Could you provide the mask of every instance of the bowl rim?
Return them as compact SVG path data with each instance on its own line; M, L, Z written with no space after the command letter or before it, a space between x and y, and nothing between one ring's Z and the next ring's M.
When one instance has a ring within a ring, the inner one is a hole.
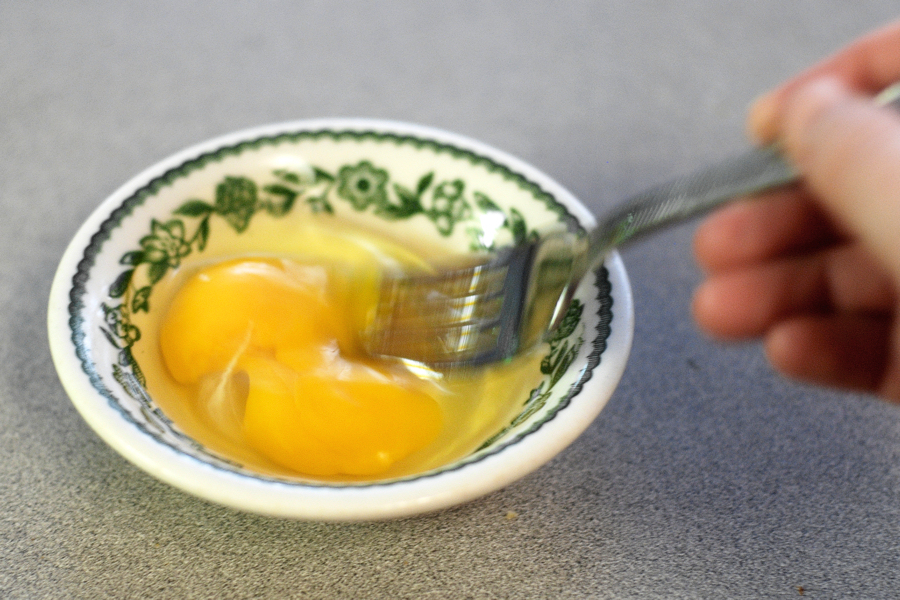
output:
M47 322L51 354L63 387L81 416L107 444L144 471L195 496L237 509L268 515L323 521L379 520L430 512L462 503L499 489L542 466L575 440L599 414L618 384L629 356L633 337L634 311L630 286L620 255L610 252L604 264L616 313L602 355L603 378L586 372L564 408L527 435L458 467L402 479L359 485L324 485L282 481L222 470L161 443L147 435L134 435L135 427L123 427L124 418L94 386L75 353L69 304L73 281L91 239L114 210L150 182L186 162L216 150L256 139L294 132L326 129L376 132L422 138L457 147L497 162L545 190L583 225L592 226L594 218L587 208L562 186L530 164L482 142L433 127L389 120L357 118L322 118L269 124L228 133L187 147L142 170L101 202L80 226L62 256L51 286Z

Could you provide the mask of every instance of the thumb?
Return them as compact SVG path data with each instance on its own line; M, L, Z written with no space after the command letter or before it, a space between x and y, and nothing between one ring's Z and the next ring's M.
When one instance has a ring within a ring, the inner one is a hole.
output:
M795 164L813 194L833 216L855 234L892 273L896 281L900 281L900 113L877 105L870 99L854 93L834 79L817 79L796 90L786 103L781 135L788 158Z

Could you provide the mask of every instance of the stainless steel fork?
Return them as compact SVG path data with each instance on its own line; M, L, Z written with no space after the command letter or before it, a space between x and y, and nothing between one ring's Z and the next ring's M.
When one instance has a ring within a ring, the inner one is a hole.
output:
M693 218L731 200L790 183L798 176L775 146L748 151L742 155L635 195L608 214L588 234L571 231L549 233L530 243L507 248L481 262L426 275L385 274L375 312L360 336L364 349L371 355L400 358L443 370L475 366L507 360L539 344L559 325L582 278L609 250L658 229ZM900 110L900 83L881 93L875 101Z

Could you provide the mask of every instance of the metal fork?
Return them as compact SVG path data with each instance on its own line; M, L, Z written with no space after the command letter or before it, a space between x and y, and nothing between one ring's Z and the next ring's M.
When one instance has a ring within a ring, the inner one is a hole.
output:
M371 355L399 358L442 370L477 366L507 360L543 342L560 323L582 278L609 250L658 229L690 219L736 198L788 184L798 177L775 146L752 150L726 161L650 189L628 199L602 219L591 232L566 231L549 233L531 242L504 249L477 263L424 275L384 274L376 308L360 337L365 350ZM875 101L900 110L900 83L887 89Z

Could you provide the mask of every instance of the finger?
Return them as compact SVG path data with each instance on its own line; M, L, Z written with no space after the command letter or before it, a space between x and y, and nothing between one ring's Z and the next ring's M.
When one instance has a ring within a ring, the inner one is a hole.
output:
M761 336L777 323L798 314L847 312L854 313L887 313L895 304L896 296L892 281L861 246L848 244L834 249L727 271L713 275L699 287L695 294L692 306L696 323L714 336L734 339Z
M835 242L841 237L831 222L818 205L807 197L798 186L770 193L760 197L738 201L719 210L706 219L698 228L694 237L694 253L701 267L711 273L769 260L779 256L801 253Z
M845 223L850 231L859 237L896 277L900 280L900 254L897 250L897 225L900 221L900 114L878 108L866 99L850 94L832 80L820 80L807 85L795 94L785 112L784 139L786 152L804 176L804 181L810 190L837 219Z
M837 78L851 89L867 95L873 95L900 79L900 20L874 31L843 48L833 55L792 79L782 86L758 99L751 108L748 126L751 137L765 143L777 140L781 131L783 115L786 103L796 91L816 79L827 77Z
M852 315L830 316L811 316L807 315L786 321L773 328L766 337L765 344L768 359L777 370L790 377L816 384L868 392L879 393L885 389L887 360L890 353L891 321L889 317Z

